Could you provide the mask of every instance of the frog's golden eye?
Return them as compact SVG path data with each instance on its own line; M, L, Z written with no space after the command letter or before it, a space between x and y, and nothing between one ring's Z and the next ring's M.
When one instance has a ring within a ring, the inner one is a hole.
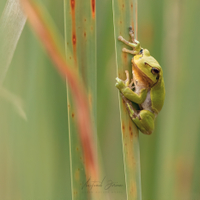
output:
M152 68L151 70L152 74L157 75L155 74L159 74L159 69L155 68Z
M158 81L159 77L159 74L160 70L156 68L153 67L151 70L151 73L158 76L156 78Z

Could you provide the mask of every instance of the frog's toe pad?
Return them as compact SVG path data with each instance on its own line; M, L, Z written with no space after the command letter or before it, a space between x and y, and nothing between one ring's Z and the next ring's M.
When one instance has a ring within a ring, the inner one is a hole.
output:
M125 87L124 81L120 79L117 77L116 79L117 83L114 85L119 89L121 89Z
M123 37L121 35L120 37L119 35L118 40L123 41Z

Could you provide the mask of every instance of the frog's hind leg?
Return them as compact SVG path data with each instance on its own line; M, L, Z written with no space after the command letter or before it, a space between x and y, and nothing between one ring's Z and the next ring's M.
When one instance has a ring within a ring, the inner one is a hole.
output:
M154 128L154 121L155 117L153 113L147 110L141 110L138 115L137 117L133 117L132 119L133 121L140 130L143 133L149 135L153 132Z
M155 117L153 113L147 110L143 110L139 111L133 108L131 101L130 101L122 94L121 93L122 98L125 103L130 116L132 120L140 130L143 133L149 135L153 132L154 128L154 121Z
M133 50L131 50L124 48L121 50L124 52L129 53L134 55L140 52L141 49L140 42L134 39L134 34L132 29L132 27L130 32L129 30L129 33L131 37L132 42L130 42L126 40L121 36L118 37L118 40L122 41L124 43L129 46L133 48Z
M134 42L130 42L125 39L121 36L119 36L118 39L119 40L126 44L127 45L133 48L133 49L136 48L140 47L140 42L134 39Z
M129 114L131 118L132 118L136 117L138 113L136 109L134 109L130 100L128 100L120 91L121 98L122 96L123 101L125 104Z

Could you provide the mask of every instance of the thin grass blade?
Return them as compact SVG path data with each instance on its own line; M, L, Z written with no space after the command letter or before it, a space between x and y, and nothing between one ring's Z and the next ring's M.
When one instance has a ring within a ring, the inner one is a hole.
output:
M20 5L19 0L8 0L6 4L2 15L0 19L0 61L1 59L0 68L0 85L2 85L11 62L18 42L20 37L26 21L26 17L23 12ZM22 100L18 97L7 90L2 86L0 86L0 97L5 99L11 103L14 107L17 112L22 118L26 120L26 115L23 106Z
M21 6L19 0L8 0L5 7L2 15L0 19L0 58L1 62L0 69L0 83L1 85L5 77L11 61L17 45L18 41L20 37L26 21L26 17L23 12L21 8Z
M126 187L127 199L130 200L141 200L141 185L140 164L140 160L139 139L138 130L135 125L130 118L126 109L125 105L120 96L120 106L121 124L123 147L124 167ZM131 57L125 53L122 52L122 49L124 46L121 42L117 41L118 36L121 35L125 38L129 38L128 31L128 27L132 26L135 30L135 36L136 34L136 20L137 2L132 0L124 1L126 0L115 1L113 0L113 11L114 33L116 54L117 72L117 76L121 79L125 80L126 79L124 71L127 70L131 73Z

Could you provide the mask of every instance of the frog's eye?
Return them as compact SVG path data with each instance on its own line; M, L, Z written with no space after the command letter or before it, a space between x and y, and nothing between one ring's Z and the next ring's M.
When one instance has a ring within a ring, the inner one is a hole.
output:
M143 49L141 49L139 53L139 54L143 54Z
M156 68L152 68L151 71L152 74L157 75L159 74L160 70ZM160 76L156 77L159 78L159 77Z
M152 74L157 75L156 79L158 80L159 78L159 74L160 70L156 68L152 67L151 72Z
M151 70L152 74L159 74L159 69L155 68L152 68Z

